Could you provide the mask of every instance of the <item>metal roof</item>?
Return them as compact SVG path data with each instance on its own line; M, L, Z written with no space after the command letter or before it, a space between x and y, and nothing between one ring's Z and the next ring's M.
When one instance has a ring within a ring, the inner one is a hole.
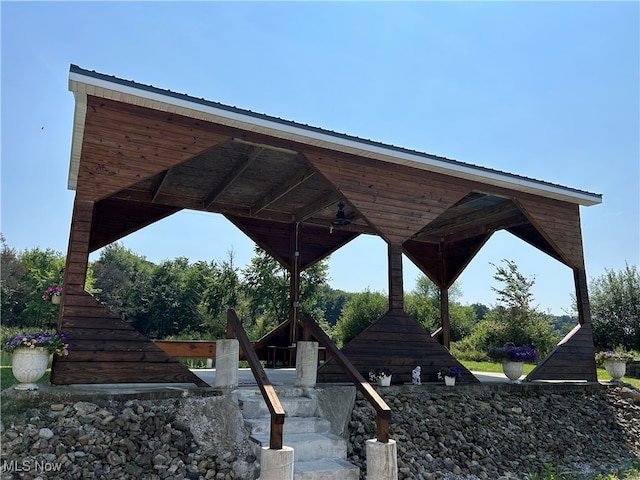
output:
M92 95L231 126L329 149L423 169L530 193L586 206L602 203L602 195L451 159L315 127L200 98L195 97L80 68L71 64L69 78L69 90L74 93L76 100L68 186L71 190L76 188L86 109L86 95Z

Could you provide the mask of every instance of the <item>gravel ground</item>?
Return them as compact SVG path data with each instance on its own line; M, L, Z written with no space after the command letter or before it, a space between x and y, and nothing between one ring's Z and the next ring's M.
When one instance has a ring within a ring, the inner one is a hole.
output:
M389 437L397 441L399 479L526 479L532 474L543 474L548 468L565 474L560 478L594 478L600 473L617 472L640 460L640 391L619 385L585 390L578 388L550 392L544 389L510 388L508 392L496 390L480 391L469 388L448 388L410 391L377 389L393 411ZM349 459L363 468L366 463L365 441L375 435L375 418L373 409L358 395L350 426Z
M378 389L393 411L390 437L397 441L399 479L525 479L550 467L566 474L555 478L594 478L597 474L617 471L640 459L640 391L621 385L588 388L546 389L504 385L490 390L471 386L413 388L405 386ZM3 395L0 432L2 480L25 479L173 479L255 479L260 465L252 452L239 412L235 412L229 396L170 398L63 398L45 399L22 394L14 397ZM350 423L349 459L360 466L363 479L366 465L364 442L375 435L375 419L371 407L358 396Z

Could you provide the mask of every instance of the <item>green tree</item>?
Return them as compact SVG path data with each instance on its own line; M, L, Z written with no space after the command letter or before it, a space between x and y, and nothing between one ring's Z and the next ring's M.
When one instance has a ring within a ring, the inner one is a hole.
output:
M22 313L25 307L24 300L26 293L26 285L21 282L25 275L26 271L15 250L6 244L4 236L0 235L1 250L0 253L0 296L2 323L6 326L17 326L21 324Z
M388 311L389 301L387 296L378 292L372 292L367 289L366 291L354 294L342 310L342 314L336 326L335 335L338 344L345 344L354 338L365 329L380 318Z
M211 276L213 269L212 265L202 261L191 265L186 257L177 257L176 259L163 261L154 271L151 278L151 290L152 294L146 314L145 325L136 325L139 329L158 338L164 338L187 331L200 332L205 324L204 308L201 304L207 280Z
M475 326L471 335L470 342L475 348L483 350L489 347L508 344L523 345L529 344L535 346L542 355L546 355L560 339L559 335L553 330L545 315L538 311L533 305L534 298L531 289L535 283L535 279L528 279L520 273L515 262L504 259L503 266L496 266L496 272L493 278L502 284L502 288L491 287L497 294L498 306L485 315L484 319Z
M20 316L20 326L48 329L55 329L58 322L59 306L42 300L42 294L48 286L62 286L62 276L64 269L64 255L49 248L45 250L38 248L32 248L19 254L20 262L24 268L25 272L20 282L25 296L23 300L24 306Z
M289 274L287 270L261 248L256 246L249 266L242 270L243 278L242 287L247 299L251 317L251 321L254 332L253 338L260 337L288 318L289 300ZM246 324L245 328L249 329Z
M341 313L344 307L353 296L354 294L337 289L333 289L328 285L324 285L318 297L318 301L317 305L324 313L324 317L326 321L331 327L335 327L341 315Z
M152 275L156 267L153 263L140 256L135 254L121 244L116 242L103 248L97 261L93 262L91 266L93 270L94 280L95 297L111 310L136 325L144 325L148 308L153 295L150 283Z
M423 275L418 277L415 289L409 294L405 296L405 310L431 334L441 326L440 303L440 288L427 277ZM472 307L463 306L456 300L462 296L462 290L458 284L454 284L449 290L449 313L451 340L457 341L470 334L475 322L475 313Z
M483 320L486 314L489 312L490 308L487 306L483 304L477 303L475 303L471 305L475 313L476 320L479 321Z
M249 266L242 270L243 277L242 290L246 296L251 317L253 321L252 338L258 338L288 319L290 301L289 297L290 277L290 272L257 245L254 250L255 254L251 261ZM309 314L320 324L326 327L322 312L318 307L318 302L323 286L327 284L328 260L323 260L304 270L300 276L300 315Z
M601 349L612 348L620 345L629 350L640 350L640 274L635 266L631 266L627 264L624 269L618 272L611 270L605 270L605 274L592 281L589 286L590 303L592 316L594 341L596 347Z
M234 264L234 256L233 251L229 251L227 259L217 264L212 264L212 270L211 274L208 278L203 298L204 305L209 316L207 323L213 338L223 338L226 328L226 313L227 309L232 308L238 310L239 305L243 303L240 278L238 269ZM241 319L246 316L239 312L238 313Z

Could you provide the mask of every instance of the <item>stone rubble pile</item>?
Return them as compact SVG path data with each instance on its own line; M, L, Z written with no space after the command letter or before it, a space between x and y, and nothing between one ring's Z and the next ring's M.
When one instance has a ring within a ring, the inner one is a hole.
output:
M389 437L397 441L399 478L424 480L439 479L525 479L534 474L545 476L548 470L564 474L553 478L595 478L598 473L616 472L640 461L640 392L622 385L589 390L577 389L552 393L542 389L514 388L507 391L443 387L439 389L376 388L393 411ZM376 437L375 412L359 394L350 424L349 460L364 469L366 465L365 440Z
M176 480L221 479L254 478L252 466L257 462L255 456L234 451L219 449L213 445L199 444L192 433L193 427L203 420L194 418L192 423L177 415L184 403L170 400L110 401L55 403L28 411L24 421L6 425L4 418L2 424L2 480L47 478L66 479L147 479L152 480L169 479Z
M447 388L393 387L377 389L393 410L390 437L397 441L399 479L525 479L534 473L543 473L548 465L558 472L582 472L585 478L594 479L597 473L613 472L640 458L640 392L622 385L588 389L548 390L525 387L485 389L470 386ZM137 480L234 479L250 480L259 477L259 460L254 456L237 404L229 394L216 397L109 399L91 398L30 401L23 398L3 398L3 415L0 428L2 479L133 479ZM349 460L361 467L361 478L366 478L365 440L375 437L375 416L372 408L358 395L349 426Z

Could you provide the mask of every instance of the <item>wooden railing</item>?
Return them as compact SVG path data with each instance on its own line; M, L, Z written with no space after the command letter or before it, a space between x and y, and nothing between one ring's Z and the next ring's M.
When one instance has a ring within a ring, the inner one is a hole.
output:
M154 340L154 343L169 355L174 358L186 358L190 359L197 358L201 358L212 359L216 357L216 341L200 340Z
M229 338L232 330L233 331L247 360L270 413L271 418L269 448L272 449L282 449L283 443L283 431L285 416L285 412L275 391L274 387L269 380L241 324L233 308L227 311L227 338Z
M333 358L343 370L351 379L356 387L373 407L376 412L376 421L377 427L376 436L378 441L384 443L388 443L389 439L389 424L391 417L391 409L375 390L362 376L313 319L309 315L305 315L302 321L303 327L327 349L327 356Z

